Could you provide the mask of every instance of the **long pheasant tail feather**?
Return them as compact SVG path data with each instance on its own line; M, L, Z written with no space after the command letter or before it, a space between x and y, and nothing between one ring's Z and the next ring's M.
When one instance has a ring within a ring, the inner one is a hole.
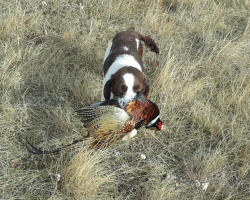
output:
M26 137L26 147L27 151L33 154L40 155L46 155L51 154L49 155L56 154L57 154L61 152L61 151L65 151L75 149L77 148L71 148L71 146L79 142L81 142L85 140L87 138L85 137L77 140L75 140L71 143L66 145L50 151L44 150L42 150L36 147L30 143L27 139ZM81 147L76 147L79 148Z
M61 150L61 148L60 148L53 150L49 151L45 150L42 150L38 148L33 145L28 141L26 139L26 147L28 151L29 152L33 154L41 155L52 154L58 154Z
M27 151L33 154L41 155L46 154L47 154L47 152L37 148L34 146L26 139L26 147Z

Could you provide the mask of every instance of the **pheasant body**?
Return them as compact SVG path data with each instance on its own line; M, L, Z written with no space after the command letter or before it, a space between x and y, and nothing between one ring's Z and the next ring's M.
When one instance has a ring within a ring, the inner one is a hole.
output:
M69 144L51 151L42 150L33 146L30 142L26 140L26 147L28 151L32 153L41 155L46 154L55 154L67 149L71 146L79 142L84 141L88 143L90 147L95 148L101 148L110 146L115 143L122 139L123 140L130 138L136 135L138 129L143 126L147 128L153 128L157 130L162 130L162 122L159 117L159 110L157 105L144 97L143 95L137 95L135 99L128 103L128 105L122 110L116 100L114 99L107 101L96 103L89 106L86 106L76 111L80 117L83 124L85 128L87 128L89 135L79 140L76 140Z
M144 96L138 96L137 98L130 102L128 104L124 109L119 108L113 101L110 106L108 101L91 106L86 106L76 111L79 115L84 126L88 131L90 135L89 141L91 146L99 148L105 146L109 146L116 142L120 140L128 133L134 129L138 129L143 126L145 126L158 117L159 117L159 110L157 105L149 100L145 99Z

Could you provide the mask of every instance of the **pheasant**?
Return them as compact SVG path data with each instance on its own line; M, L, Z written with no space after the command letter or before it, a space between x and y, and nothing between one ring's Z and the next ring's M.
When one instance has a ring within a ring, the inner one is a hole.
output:
M163 128L163 123L159 117L159 109L157 105L148 99L142 94L138 94L132 101L128 103L126 107L123 109L120 108L116 100L111 100L102 102L88 106L86 106L76 111L81 119L85 128L87 128L90 135L88 141L92 147L97 148L109 146L117 142L122 139L127 139L127 138L135 135L138 129L144 126L149 129L160 130Z
M159 109L157 105L149 100L148 98L141 94L138 94L132 101L128 103L124 109L120 108L119 105L118 100L114 99L93 104L89 106L86 106L80 109L76 110L76 112L79 116L84 126L88 131L89 135L81 139L73 141L72 143L56 149L49 151L39 149L32 145L26 138L26 147L29 152L35 154L43 155L44 154L55 154L67 149L78 142L85 141L89 144L91 148L101 148L108 147L122 139L131 137L135 135L138 129L144 126L148 129L158 130L158 131L162 130L163 126L163 122L159 119Z

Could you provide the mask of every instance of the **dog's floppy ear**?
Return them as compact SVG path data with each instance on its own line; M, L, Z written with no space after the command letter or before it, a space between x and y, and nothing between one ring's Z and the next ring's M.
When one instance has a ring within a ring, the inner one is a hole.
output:
M111 77L106 83L104 87L104 96L105 100L110 100L111 92L112 84L113 80Z

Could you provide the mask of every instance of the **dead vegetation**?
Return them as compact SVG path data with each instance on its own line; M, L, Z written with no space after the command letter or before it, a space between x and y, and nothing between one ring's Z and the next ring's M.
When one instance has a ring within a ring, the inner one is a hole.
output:
M0 199L151 199L155 200L176 199L223 199L232 200L249 198L249 181L250 79L250 20L250 3L246 0L196 0L123 1L107 0L69 1L65 0L47 1L5 1L1 0L0 5L0 167ZM90 102L99 101L101 95L102 73L102 61L108 42L117 31L133 29L153 37L159 46L161 53L157 56L145 49L144 60L147 74L151 84L150 98L158 103L166 128L162 133L155 133L142 129L135 139L106 150L90 151L83 146L81 151L75 150L52 156L35 156L28 153L23 142L26 137L40 148L53 149L69 143L85 134L80 121L73 111L75 107Z

